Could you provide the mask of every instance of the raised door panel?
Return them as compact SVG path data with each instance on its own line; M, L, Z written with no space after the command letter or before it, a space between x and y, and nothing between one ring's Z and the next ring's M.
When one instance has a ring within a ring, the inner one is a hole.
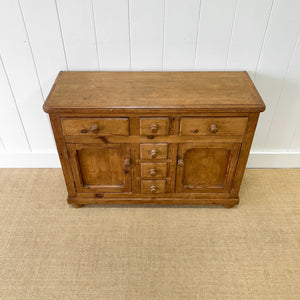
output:
M131 192L131 187L130 147L129 144L105 144L103 145L69 144L68 147L70 161L77 192Z
M189 192L193 193L202 192L229 192L233 178L237 162L240 149L240 144L213 144L209 145L189 144L180 144L178 150L177 178L176 179L176 192Z

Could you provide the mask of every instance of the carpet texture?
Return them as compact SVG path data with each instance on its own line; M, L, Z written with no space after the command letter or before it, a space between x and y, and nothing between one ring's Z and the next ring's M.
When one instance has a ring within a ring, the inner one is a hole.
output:
M208 207L202 206L173 207L169 206L86 206L77 210L66 204L66 191L61 169L0 169L0 299L229 299L300 299L300 255L299 251L300 225L300 170L247 170L240 193L241 204L232 209L215 206Z

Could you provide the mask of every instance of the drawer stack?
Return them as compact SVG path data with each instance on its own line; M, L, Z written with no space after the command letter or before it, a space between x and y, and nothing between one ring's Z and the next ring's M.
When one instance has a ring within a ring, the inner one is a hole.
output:
M167 189L168 163L168 143L141 143L140 146L140 166L141 188L141 193L148 194L160 194L165 193ZM140 135L149 137L154 136L167 136L169 133L169 117L160 117L154 118L142 117L139 119L140 131Z

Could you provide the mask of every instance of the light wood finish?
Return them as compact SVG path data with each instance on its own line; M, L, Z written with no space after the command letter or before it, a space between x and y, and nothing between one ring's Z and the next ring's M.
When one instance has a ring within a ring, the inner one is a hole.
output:
M259 113L252 113L250 114L249 115L249 120L248 122L246 134L245 134L238 162L234 180L232 186L230 194L230 197L235 197L238 195L243 177L245 170L252 142L257 124L259 116Z
M154 163L142 162L141 165L141 177L146 178L163 178L167 176L167 163Z
M178 151L177 171L176 182L176 192L195 192L199 191L224 192L228 192L230 189L234 172L238 158L240 148L240 144L231 144L213 144L209 145L189 144L180 144Z
M81 208L83 205L84 204L72 203L71 206L75 208Z
M164 193L160 194L156 193L143 193L143 195L139 197L137 196L129 198L121 197L115 197L98 198L94 196L90 198L74 198L68 197L68 203L71 204L76 203L83 204L117 204L124 205L139 204L170 205L200 205L198 204L207 205L221 205L227 208L231 208L235 205L239 204L239 198L232 198L216 197L212 198L198 197L197 196L186 198L175 198L171 197Z
M63 118L62 121L63 131L66 136L100 136L125 135L125 136L129 135L129 123L128 118Z
M246 129L248 118L236 118L232 117L224 118L216 118L212 117L206 118L201 118L181 118L180 125L180 135L184 135L188 136L192 135L226 135L230 136L235 135L243 135Z
M172 204L173 200L176 201L182 201L182 199L187 199L191 200L196 198L199 199L217 199L215 198L221 199L221 198L225 200L229 198L229 193L218 193L206 192L198 193L200 192L192 193L174 193L174 192L167 189L167 190L162 196ZM94 193L83 192L85 193L77 193L77 195L76 199L83 198L91 198L95 197L100 198L120 198L125 204L126 200L131 200L134 198L138 198L153 197L150 195L146 195L139 192L140 193L122 193L124 192L117 193L111 192L97 193L97 197ZM140 177L139 179L139 184L140 182ZM156 201L156 198L153 200Z
M154 144L141 144L140 147L140 158L143 160L158 160L165 159L167 158L168 144L164 143L158 143Z
M158 194L165 193L166 189L166 181L164 180L141 180L141 193L150 194Z
M48 98L45 103L44 108L47 112L52 111L72 111L76 109L94 110L101 109L131 109L140 108L151 109L155 108L160 109L184 109L188 108L193 109L214 111L225 108L231 111L262 111L265 107L260 97L246 72L60 72L55 82L55 84Z
M140 118L140 135L168 135L169 131L169 119L168 117L166 118Z
M67 149L64 138L64 136L60 120L59 115L54 114L50 114L50 119L52 128L54 135L57 148L62 168L64 175L65 182L67 187L69 197L75 197L77 192L75 187L74 180L69 160L69 157Z
M216 142L242 143L244 136L177 136L173 135L171 136L154 136L156 137L148 136L150 137L142 136L127 136L129 137L121 136L89 136L85 137L79 136L65 136L65 141L68 143L104 143L102 142L111 143L151 143L155 142L157 143L161 143L165 142L169 144L174 143L187 143L200 142L211 143Z
M127 192L131 191L131 181L130 150L130 146L127 144L102 144L98 145L88 144L69 144L68 149L71 166L77 191L82 192L87 192L91 191L98 192Z
M238 194L259 114L265 107L247 73L243 72L171 72L167 73L151 72L61 72L44 106L45 111L49 112L68 190L68 202L80 205L93 203L114 204L221 204L227 207L231 207L239 202Z

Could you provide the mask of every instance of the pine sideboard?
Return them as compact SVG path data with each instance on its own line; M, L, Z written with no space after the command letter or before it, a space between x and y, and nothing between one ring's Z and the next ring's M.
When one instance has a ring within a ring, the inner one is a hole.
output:
M68 193L67 201L75 207L87 204L219 204L229 208L239 203L239 191L260 112L264 110L265 106L247 72L60 72L42 109L49 114Z

